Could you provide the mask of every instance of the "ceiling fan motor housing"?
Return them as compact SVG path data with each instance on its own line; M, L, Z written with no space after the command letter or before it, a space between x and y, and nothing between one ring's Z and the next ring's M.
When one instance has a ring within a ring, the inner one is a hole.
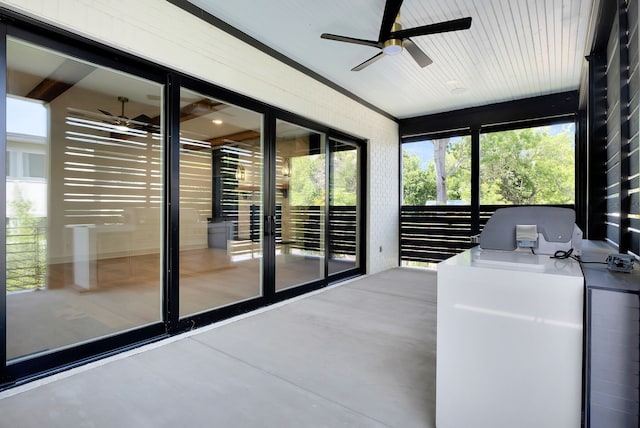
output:
M382 47L382 51L387 55L395 55L401 53L403 49L402 39L398 39L392 38L384 41ZM392 27L392 32L399 31L403 28L397 20ZM399 14L397 18L399 20Z

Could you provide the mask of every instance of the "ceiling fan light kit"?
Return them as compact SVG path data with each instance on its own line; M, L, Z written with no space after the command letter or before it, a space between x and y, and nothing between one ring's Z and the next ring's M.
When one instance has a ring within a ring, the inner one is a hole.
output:
M397 55L405 49L419 66L423 68L434 62L409 38L414 37L453 31L464 30L470 28L472 19L471 17L441 22L403 30L399 20L399 12L403 0L387 0L377 41L356 38L326 33L321 34L321 38L337 41L374 47L380 49L379 53L355 67L350 71L359 71L386 55Z
M403 49L402 40L398 39L389 39L383 43L382 51L383 51L385 55L396 55L402 52Z

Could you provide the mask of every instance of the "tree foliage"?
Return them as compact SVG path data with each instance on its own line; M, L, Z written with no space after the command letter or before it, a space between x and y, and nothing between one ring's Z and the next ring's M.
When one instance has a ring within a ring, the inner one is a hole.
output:
M289 185L290 205L295 206L323 206L325 195L325 154L294 157L290 159L291 175ZM355 206L357 201L358 170L356 149L332 152L332 166L331 203L335 206Z
M426 170L421 168L421 160L419 156L403 149L403 203L406 205L424 205L430 200L434 200L436 195L435 173L432 163Z
M358 172L357 155L357 151L355 150L345 150L332 153L332 171L331 194L331 204L334 206L355 206L357 202Z
M567 130L551 136L548 126L543 128L532 128L483 134L481 141L481 162L480 167L481 189L481 204L513 204L517 205L538 204L568 204L574 201L574 149L573 134Z
M481 134L480 188L482 204L563 204L574 203L574 131L566 127L562 132L551 133L549 126ZM423 166L421 157L409 150L403 150L403 201L405 205L445 204L454 201L469 203L471 196L471 142L470 135L447 140L432 140L442 148L446 145L446 150L434 150L434 158ZM441 194L437 195L436 165L438 158L445 161L439 167ZM431 140L424 144L432 144Z
M11 205L13 215L8 220L6 231L7 250L6 259L6 288L8 292L43 287L45 286L44 273L46 269L46 238L40 232L40 225L43 219L36 217L32 214L33 208L33 202L23 196L22 190L17 186Z
M325 158L324 154L313 155L292 157L290 161L291 176L289 186L290 205L295 206L323 206L325 195Z
M449 201L468 201L470 197L470 138L466 136L447 141L446 150L440 151L444 156L444 163L441 162L438 173L441 185L441 195L438 197L436 174L436 164L435 160L430 161L424 168L421 164L421 158L417 155L403 149L403 204L408 205L423 205L430 203L445 204ZM447 140L439 140L439 144Z

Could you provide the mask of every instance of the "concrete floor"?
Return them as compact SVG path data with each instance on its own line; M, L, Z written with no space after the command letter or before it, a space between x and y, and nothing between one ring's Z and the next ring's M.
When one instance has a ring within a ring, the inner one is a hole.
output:
M435 418L436 300L436 276L434 272L405 268L399 268L355 280L267 309L201 329L17 388L0 393L0 427L276 427L433 427Z

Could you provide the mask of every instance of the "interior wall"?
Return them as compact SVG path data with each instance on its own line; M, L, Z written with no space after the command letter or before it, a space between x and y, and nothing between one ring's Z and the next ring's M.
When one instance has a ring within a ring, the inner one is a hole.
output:
M397 123L301 73L169 3L155 0L97 2L80 0L0 0L0 6L12 10L121 50L169 67L187 74L276 106L368 141L367 178L367 273L373 273L397 266L398 259L399 186L398 127Z

